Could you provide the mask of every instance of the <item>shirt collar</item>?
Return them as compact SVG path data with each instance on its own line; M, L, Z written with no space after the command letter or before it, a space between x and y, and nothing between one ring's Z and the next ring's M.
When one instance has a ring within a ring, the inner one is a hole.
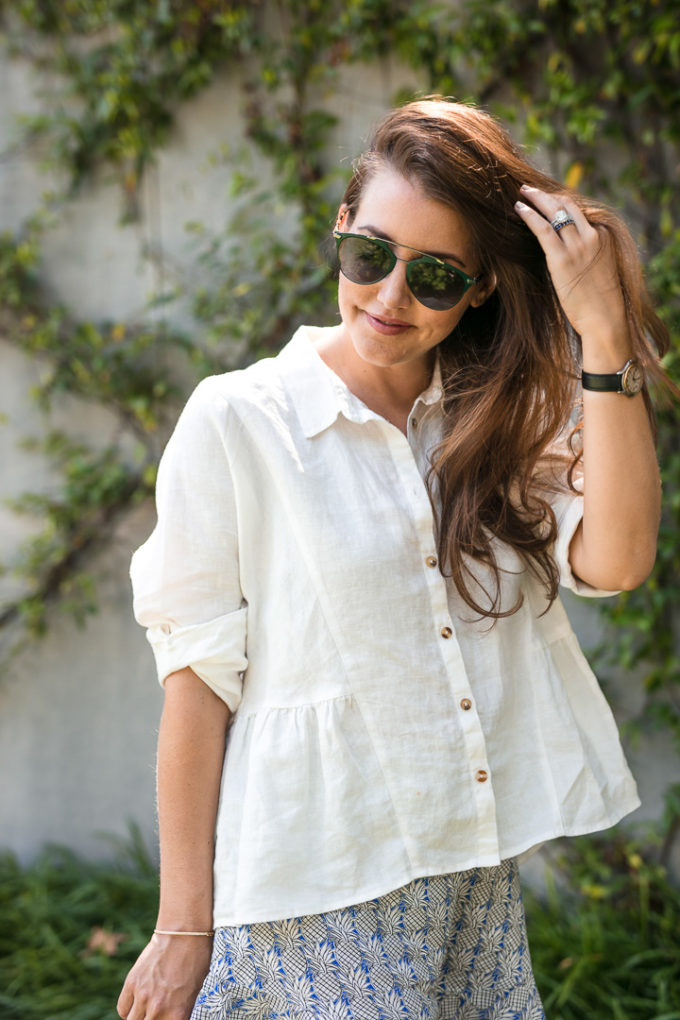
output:
M418 397L415 402L414 407L421 403L427 405L433 405L442 401L443 393L443 389L440 360L439 353L437 352L432 377L428 386Z
M278 356L285 386L293 402L306 438L312 438L331 426L341 413L348 420L360 423L379 417L352 393L336 373L327 366L316 350L314 344L323 332L321 327L301 326ZM415 401L414 408L419 404L433 405L442 399L442 389L440 365L437 357L432 378L428 386Z

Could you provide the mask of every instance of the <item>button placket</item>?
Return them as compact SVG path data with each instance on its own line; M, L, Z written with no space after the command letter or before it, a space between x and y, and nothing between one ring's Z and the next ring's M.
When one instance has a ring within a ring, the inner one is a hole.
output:
M457 709L459 724L463 735L466 758L472 779L471 793L476 803L481 836L490 847L498 848L498 838L495 797L491 780L486 744L478 712L474 709L474 702L459 644L452 623L440 626L440 650L445 662L451 696ZM446 619L449 618L444 579L439 575L444 590Z
M441 625L439 629L440 651L444 660L452 699L456 708L458 721L463 735L465 753L471 779L471 794L475 800L481 839L496 851L498 844L498 831L496 817L496 804L489 766L486 743L479 715L476 708L453 622L449 615L445 581L437 571L443 592L442 606L444 619L450 621Z
M394 460L403 482L403 490L409 502L421 552L424 575L430 595L433 621L438 621L435 632L444 665L450 693L464 741L465 754L472 780L471 793L475 800L481 841L494 852L498 851L498 837L495 797L489 769L486 745L478 712L473 709L474 703L465 665L450 614L445 578L437 568L440 563L433 549L435 528L431 503L412 448L406 438L400 433L390 436L390 445Z

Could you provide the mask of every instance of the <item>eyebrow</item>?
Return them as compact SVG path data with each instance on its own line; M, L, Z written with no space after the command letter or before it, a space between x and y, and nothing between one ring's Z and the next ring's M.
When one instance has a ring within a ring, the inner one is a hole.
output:
M452 253L447 253L427 251L422 253L441 260L449 260L457 262L460 266L464 268L464 261L458 256ZM401 245L387 234L371 225L364 225L357 228L359 230L365 230L370 232L374 236L394 244ZM419 251L421 250L413 248L410 250ZM404 245L402 246L409 248L411 246Z

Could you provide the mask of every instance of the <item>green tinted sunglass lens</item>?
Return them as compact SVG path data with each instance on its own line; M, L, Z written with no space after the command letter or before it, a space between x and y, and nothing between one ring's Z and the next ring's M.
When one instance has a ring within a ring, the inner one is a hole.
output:
M453 271L436 262L424 259L411 262L407 268L407 280L415 297L425 306L434 310L447 310L453 307L462 297L466 289L464 280Z
M396 263L394 255L387 249L367 238L347 237L341 241L339 249L340 264L342 272L353 282L360 283L371 283L376 282L385 277L389 273Z

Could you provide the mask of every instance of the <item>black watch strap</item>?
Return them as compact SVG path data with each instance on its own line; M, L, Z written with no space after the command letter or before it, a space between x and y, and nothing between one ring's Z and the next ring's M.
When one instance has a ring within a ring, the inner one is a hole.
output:
M582 385L584 389L602 392L623 392L622 379L622 375L620 372L605 374L599 374L582 371Z

